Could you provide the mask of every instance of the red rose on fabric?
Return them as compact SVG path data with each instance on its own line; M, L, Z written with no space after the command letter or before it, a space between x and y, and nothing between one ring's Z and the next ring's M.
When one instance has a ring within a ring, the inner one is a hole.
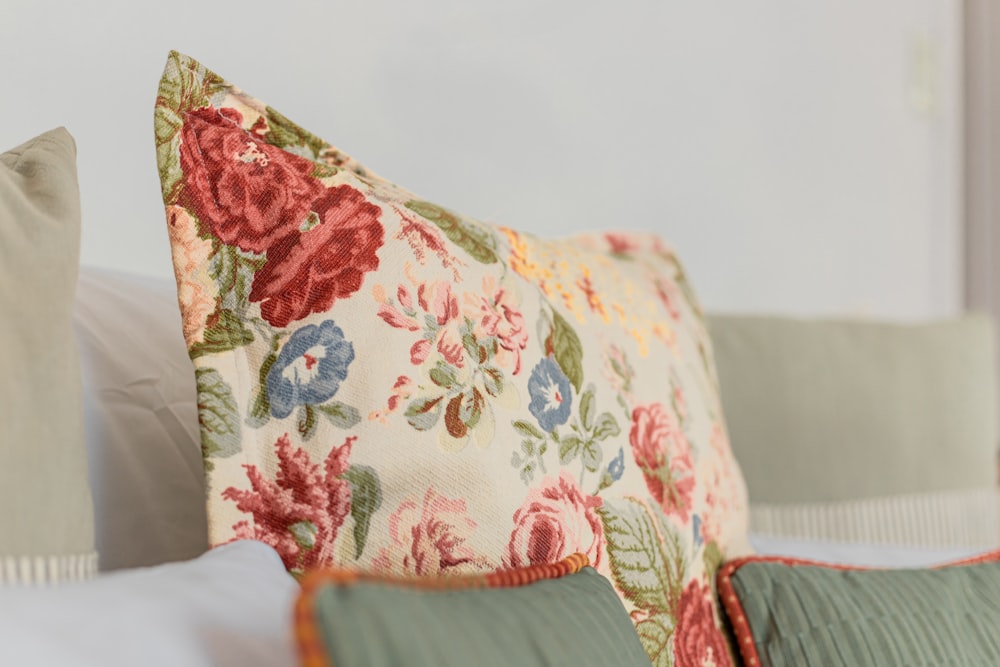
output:
M223 242L251 252L262 253L279 238L300 227L305 220L313 202L324 189L322 183L311 177L314 167L312 162L268 144L255 135L242 130L242 115L234 109L207 107L187 114L181 131L180 164L184 177L179 203L194 213Z
M732 667L727 643L716 624L712 604L712 592L709 586L700 584L697 580L693 580L685 587L678 604L677 622L674 634L674 663L676 667Z
M689 442L681 430L675 414L661 403L637 406L633 412L633 422L629 436L634 458L643 473L649 491L667 514L676 516L683 522L687 522L690 513L695 480Z
M240 521L234 527L237 539L257 539L275 548L288 570L302 572L333 561L335 539L351 508L351 490L349 482L341 478L348 468L351 448L355 437L351 437L330 452L321 471L319 464L314 464L304 450L294 448L286 433L274 443L280 467L273 482L254 465L244 465L251 485L251 491L229 487L220 494L225 499L235 501L239 510L253 515L253 525L248 521Z
M428 488L421 503L413 498L406 499L389 518L389 536L391 541L372 562L374 571L421 576L436 576L449 573L475 569L477 557L467 543L478 525L468 516L465 499L452 499L442 495L432 488Z
M327 189L311 206L318 217L318 224L306 231L295 230L268 248L265 266L255 274L249 299L261 303L262 316L275 327L283 327L312 313L326 311L338 299L347 297L360 289L365 273L375 270L380 265L376 252L383 244L384 230L379 220L381 209L369 202L360 191L346 185Z
M595 510L603 505L601 497L585 495L580 489L572 475L564 470L558 478L546 478L541 486L531 490L521 507L515 513L513 519L515 526L512 531L504 561L506 567L515 568L538 564L553 563L573 553L580 552L587 554L592 565L599 568L604 538L602 523Z

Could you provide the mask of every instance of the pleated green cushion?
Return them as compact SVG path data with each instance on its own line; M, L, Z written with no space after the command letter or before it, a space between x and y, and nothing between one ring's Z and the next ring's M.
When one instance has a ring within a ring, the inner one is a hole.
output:
M327 664L339 667L404 665L411 667L566 665L576 667L650 665L628 614L608 580L588 566L577 573L513 588L484 588L460 590L426 590L379 582L360 582L346 586L326 584L317 591L312 604L319 642L325 650ZM303 660L305 665L322 664L318 661Z
M747 665L777 666L885 666L1000 665L1000 551L985 562L924 570L876 570L840 569L812 564L793 564L755 559L733 568L726 565L720 578L720 589Z

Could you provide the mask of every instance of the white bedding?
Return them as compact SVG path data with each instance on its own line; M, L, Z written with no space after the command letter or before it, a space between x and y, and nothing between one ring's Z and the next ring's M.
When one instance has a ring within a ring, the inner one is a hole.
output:
M834 564L867 567L902 568L916 568L929 567L978 555L987 550L964 547L942 548L930 548L908 546L783 538L759 534L750 534L750 543L760 555L782 556L817 561Z
M73 325L81 362L85 437L95 514L96 543L101 571L191 559L207 550L207 529L196 393L193 369L184 344L175 286L171 280L149 278L84 267L80 271Z
M278 555L267 545L246 540L222 546L194 560L100 575L94 580L48 588L0 588L0 665L98 667L199 667L203 666L242 667L293 665L297 660L292 639L292 606L299 586L286 572Z

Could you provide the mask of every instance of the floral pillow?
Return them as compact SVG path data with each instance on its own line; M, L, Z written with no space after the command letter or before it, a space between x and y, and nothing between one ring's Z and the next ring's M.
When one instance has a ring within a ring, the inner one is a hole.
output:
M155 115L158 159L187 345L197 374L211 544L255 537L275 547L292 573L330 564L390 575L428 576L483 572L555 562L578 551L614 583L654 664L730 663L712 591L714 573L723 559L747 552L745 484L728 445L706 325L676 257L656 236L615 232L554 241L469 219L397 187L185 56L171 52L159 91Z

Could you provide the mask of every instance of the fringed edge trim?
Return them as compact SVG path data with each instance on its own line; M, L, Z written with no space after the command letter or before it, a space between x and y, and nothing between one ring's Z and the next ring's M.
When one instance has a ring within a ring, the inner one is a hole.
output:
M0 584L52 584L86 580L96 575L98 568L98 554L93 551L88 553L56 556L0 556Z

